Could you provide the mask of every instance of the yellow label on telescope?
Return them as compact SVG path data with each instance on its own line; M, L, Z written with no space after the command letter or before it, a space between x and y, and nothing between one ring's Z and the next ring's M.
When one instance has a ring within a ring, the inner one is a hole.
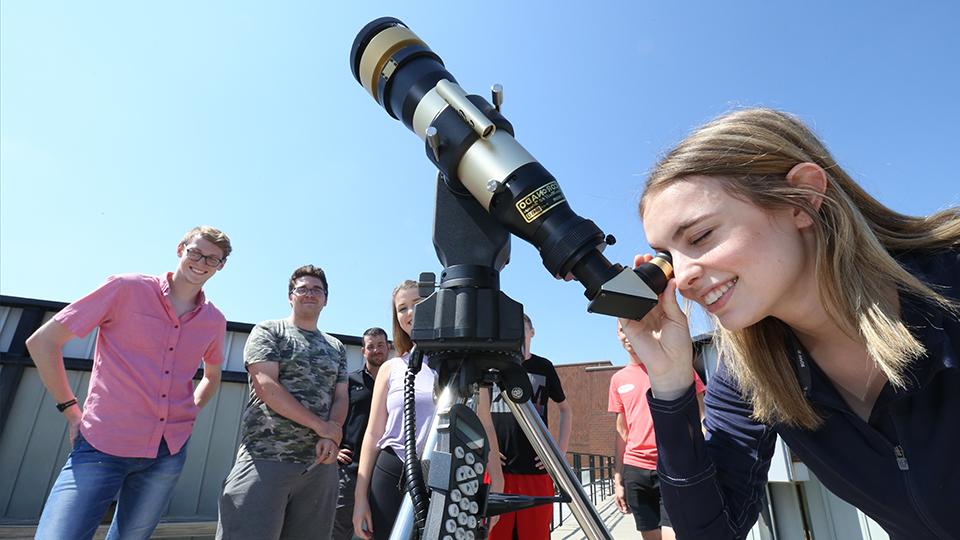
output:
M541 217L550 210L560 204L565 203L565 198L557 182L551 181L530 193L515 203L516 208L527 223L530 223Z

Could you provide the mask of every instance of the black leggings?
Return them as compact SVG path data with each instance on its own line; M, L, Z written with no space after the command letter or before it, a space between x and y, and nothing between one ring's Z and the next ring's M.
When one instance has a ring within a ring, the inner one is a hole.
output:
M386 448L379 452L372 476L368 493L374 536L374 540L388 540L401 505L404 491L400 488L403 466L402 462L392 449Z

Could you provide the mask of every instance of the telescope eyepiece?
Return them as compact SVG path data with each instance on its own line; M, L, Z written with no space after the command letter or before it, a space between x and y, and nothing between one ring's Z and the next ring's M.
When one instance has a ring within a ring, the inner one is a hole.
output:
M658 295L662 293L673 274L672 257L669 252L663 251L658 251L652 260L639 266L634 270L641 279Z

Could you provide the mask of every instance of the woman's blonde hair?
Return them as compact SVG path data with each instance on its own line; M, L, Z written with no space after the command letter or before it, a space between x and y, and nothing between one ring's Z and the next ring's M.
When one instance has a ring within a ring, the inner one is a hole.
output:
M408 352L413 348L413 344L409 335L403 329L400 325L396 310L396 306L395 301L398 294L403 291L409 289L418 288L418 282L411 280L403 280L393 291L391 298L392 328L392 334L394 347L398 355L402 355Z
M952 310L955 305L902 268L892 256L911 250L951 249L960 246L960 208L950 208L921 218L895 213L865 192L836 162L821 141L799 120L783 112L763 108L736 111L719 117L692 133L657 164L649 177L640 202L641 218L651 195L692 176L709 176L720 180L731 195L767 210L793 208L812 216L817 244L815 266L821 300L833 320L847 335L865 343L867 352L895 387L905 387L907 380L906 367L925 349L900 320L897 301L889 293L892 289L912 294ZM739 331L717 330L720 354L743 393L752 402L754 419L766 423L780 422L814 430L822 421L803 394L788 357L789 329L779 320L770 317ZM792 186L785 178L794 165L805 162L815 163L827 173L827 186L819 210L812 204L818 193L810 188Z

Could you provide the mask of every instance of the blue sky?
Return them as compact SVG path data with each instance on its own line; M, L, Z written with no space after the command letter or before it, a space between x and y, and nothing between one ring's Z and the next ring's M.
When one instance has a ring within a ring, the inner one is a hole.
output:
M841 162L871 193L901 212L920 214L960 203L960 183L953 161L960 152L959 8L954 3L726 2L350 2L97 2L11 1L0 3L0 290L2 294L66 301L80 297L115 272L161 273L174 268L178 237L194 224L212 224L229 233L236 248L225 269L207 285L207 294L231 320L251 322L288 315L285 284L292 269L312 262L328 272L332 296L320 320L325 330L356 335L371 325L389 327L390 291L401 280L439 269L431 242L434 171L418 139L379 107L352 78L347 55L355 35L370 19L397 16L432 47L467 91L487 96L492 82L505 85L504 115L514 124L517 138L558 180L574 210L620 240L606 254L623 264L648 248L635 209L646 170L689 130L724 111L759 104L793 112L811 125ZM587 314L581 286L550 279L533 247L515 239L511 261L502 274L502 289L525 306L538 328L533 351L560 363L606 360L625 363L610 318Z

